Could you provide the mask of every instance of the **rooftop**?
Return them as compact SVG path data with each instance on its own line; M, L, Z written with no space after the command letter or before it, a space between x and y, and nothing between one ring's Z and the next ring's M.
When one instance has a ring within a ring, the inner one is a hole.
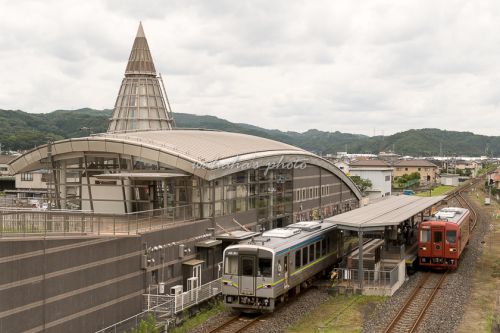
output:
M414 160L399 160L394 162L394 166L397 167L430 167L437 168L437 165L434 164L426 160L422 159L416 159Z
M284 143L260 137L243 134L227 132L204 130L197 130L187 129L185 130L161 131L142 131L122 133L104 134L100 135L106 138L116 138L125 141L130 141L136 143L148 144L174 151L179 154L193 161L204 163L211 163L220 162L225 159L233 157L240 157L242 160L248 157L265 157L266 153L287 152L311 155L312 154L301 149Z
M354 230L364 229L367 230L383 230L384 226L397 225L406 220L445 199L445 196L427 197L410 196L402 195L400 196L391 196L386 199L354 210L325 219L325 221L337 224L339 228Z
M169 103L160 77L157 76L156 71L142 25L140 23L129 58L125 73L115 104L114 110L108 128L108 132L121 132L139 130L168 130L175 126Z
M350 168L354 168L371 167L378 167L389 168L390 166L388 163L382 160L356 160L354 161L353 161L349 164Z
M8 155L0 155L0 164L7 164L11 161L17 157L18 156Z

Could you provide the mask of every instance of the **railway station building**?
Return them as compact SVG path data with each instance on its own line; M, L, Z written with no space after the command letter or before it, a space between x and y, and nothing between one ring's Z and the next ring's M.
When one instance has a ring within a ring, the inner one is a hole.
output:
M10 331L51 332L86 332L99 330L143 311L145 295L163 292L193 290L217 280L221 275L222 244L215 236L222 234L229 235L281 227L299 221L330 217L359 207L361 194L352 181L329 161L302 149L283 143L249 135L208 130L176 128L161 77L157 74L143 29L140 24L132 49L107 132L86 137L62 140L38 147L8 163L11 174L28 174L42 169L49 174L48 186L49 210L0 209L0 328ZM210 287L210 293L217 293L217 287Z

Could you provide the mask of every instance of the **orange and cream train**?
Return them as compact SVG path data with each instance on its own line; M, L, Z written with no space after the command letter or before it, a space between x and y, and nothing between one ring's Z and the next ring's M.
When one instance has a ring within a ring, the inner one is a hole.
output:
M454 269L458 267L459 260L471 236L471 227L470 212L468 209L457 207L446 207L436 212L431 218L420 223L418 237L418 258L420 266L435 268L447 268Z

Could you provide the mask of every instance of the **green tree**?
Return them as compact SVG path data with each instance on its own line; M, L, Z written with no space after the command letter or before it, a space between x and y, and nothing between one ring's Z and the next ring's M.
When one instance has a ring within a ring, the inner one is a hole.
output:
M157 327L156 326L156 321L152 314L148 314L145 320L143 319L141 320L136 328L132 329L131 333L159 333L159 331Z
M366 190L370 189L372 186L372 182L368 179L364 179L359 176L350 176L351 179L355 184L364 196L365 194L366 196Z

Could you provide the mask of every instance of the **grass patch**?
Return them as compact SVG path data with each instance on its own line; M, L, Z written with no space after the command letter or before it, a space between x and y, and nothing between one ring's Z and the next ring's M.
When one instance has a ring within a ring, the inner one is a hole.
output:
M442 185L435 187L431 192L431 196L437 196L442 195L446 193L455 188L454 186ZM424 192L420 192L416 193L417 196L426 197L430 196L429 195L429 191L422 191Z
M173 328L172 330L169 330L169 332L176 333L185 333L203 323L210 318L224 311L225 309L223 302L219 301L208 308L203 309L195 315L185 321L181 326Z
M461 333L478 332L491 332L493 327L500 319L500 305L497 300L499 294L500 286L500 218L496 217L495 213L500 211L500 205L493 200L491 206L484 206L484 192L477 190L469 197L486 212L488 216L492 217L489 222L490 228L489 232L484 237L484 248L481 256L476 263L475 268L475 272L473 276L471 293L468 301L465 307L465 313L457 332Z
M347 332L348 333L361 332L363 322L373 311L378 303L384 301L386 297L380 296L364 296L360 295L352 296L341 296L332 297L324 303L302 318L288 329L287 332L294 333L330 332L335 333Z

